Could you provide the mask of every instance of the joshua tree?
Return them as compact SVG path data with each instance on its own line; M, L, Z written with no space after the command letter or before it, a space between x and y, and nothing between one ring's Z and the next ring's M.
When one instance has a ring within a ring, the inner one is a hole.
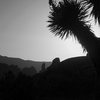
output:
M97 6L95 6L96 2L100 4L99 1L95 0L63 0L58 2L58 3L54 0L49 0L49 3L51 11L49 16L49 20L48 22L50 23L48 27L50 27L50 29L57 37L57 35L61 38L67 37L70 35L75 37L83 47L83 50L87 51L90 58L94 65L92 66L93 65L89 62L87 62L88 57L83 58L85 57L74 58L68 59L58 63L58 64L51 65L50 69L38 74L39 75L34 76L36 80L36 85L39 89L40 86L39 92L41 89L40 96L44 94L47 96L45 97L54 97L52 96L70 98L70 100L95 100L91 96L92 93L95 94L94 92L96 80L96 72L97 70L97 72L99 77L100 67L99 69L100 63L100 46L99 41L100 41L95 35L91 29L90 21L88 21L86 20L88 16L92 15L95 19L96 21L100 22L99 19L100 19L98 10L99 4L97 8ZM95 72L95 67L96 69L96 71ZM90 11L91 9L91 13Z
M97 37L95 35L91 29L90 21L88 20L87 22L86 18L92 15L95 19L97 23L97 20L100 24L100 0L63 0L58 3L55 3L57 2L53 0L49 0L49 3L51 11L49 16L49 20L48 22L50 23L48 27L50 27L50 29L57 37L57 35L62 38L66 37L66 38L70 35L75 37L75 39L77 39L82 46L84 51L85 49L88 53L94 65L99 77L100 69L100 44ZM91 9L91 13L90 11Z

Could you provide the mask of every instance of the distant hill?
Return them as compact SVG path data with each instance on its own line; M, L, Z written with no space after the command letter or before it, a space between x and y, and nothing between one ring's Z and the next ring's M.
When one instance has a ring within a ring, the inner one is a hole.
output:
M22 69L26 67L30 67L33 66L37 71L38 73L41 69L41 65L44 63L45 63L46 67L50 66L51 64L51 62L43 62L41 60L41 62L29 60L24 60L19 58L15 58L3 56L0 55L0 63L4 63L10 65L16 65L20 68Z

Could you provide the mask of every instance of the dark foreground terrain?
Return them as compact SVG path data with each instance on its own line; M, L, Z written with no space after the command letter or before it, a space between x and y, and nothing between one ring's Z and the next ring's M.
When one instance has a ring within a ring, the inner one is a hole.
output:
M77 57L77 59L75 58L73 58L60 62L57 60L54 61L50 67L49 67L44 71L36 74L32 76L28 76L24 74L21 72L20 71L17 75L10 71L6 73L3 74L1 78L0 76L0 100L20 100L18 99L25 100L99 100L100 91L99 80L97 83L96 78L96 73L95 69L90 61L85 57ZM1 64L0 66L1 68Z

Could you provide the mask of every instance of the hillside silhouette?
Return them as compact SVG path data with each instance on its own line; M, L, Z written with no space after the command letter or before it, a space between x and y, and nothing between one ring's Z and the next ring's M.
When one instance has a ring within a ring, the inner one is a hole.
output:
M29 67L34 66L34 67L37 71L38 73L41 69L41 67L42 63L45 63L41 61L42 62L37 61L28 60L24 60L19 58L15 58L4 56L0 56L0 63L4 63L10 65L16 65L20 68L22 69L26 67ZM45 62L46 66L47 67L52 63L50 62Z
M40 92L39 97L38 95L39 99L44 98L42 99L46 98L46 100L48 100L50 98L55 98L55 100L59 100L56 98L61 98L60 100L62 99L67 100L93 100L95 93L95 87L96 75L96 70L92 63L91 62L88 58L89 57L76 57L74 58L67 59L59 63L53 64L49 67L44 72L36 74L34 77L35 80L37 80L35 84L35 86ZM100 93L100 90L99 91Z
M57 62L60 60L57 58L55 58L52 62L51 66L50 66L43 71L30 76L31 75L26 75L19 70L21 69L17 69L19 73L17 75L12 72L14 71L8 71L4 73L3 72L4 76L1 78L0 79L0 100L16 100L20 99L31 100L52 100L50 99L57 100L64 100L68 99L73 100L93 100L95 92L95 85L96 75L96 71L93 65L89 59L87 58L89 57L76 57L78 58L73 58L67 59L61 62ZM8 66L7 64L1 64L3 67ZM16 67L18 68L17 65ZM14 67L13 65L12 67ZM43 65L44 67L44 64Z

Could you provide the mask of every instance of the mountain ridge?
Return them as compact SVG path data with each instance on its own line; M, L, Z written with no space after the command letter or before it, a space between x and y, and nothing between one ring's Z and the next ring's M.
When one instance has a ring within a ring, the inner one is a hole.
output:
M44 62L45 64L45 66L46 68L51 65L51 62L43 61L38 61L26 60L19 58L9 57L0 55L0 63L4 63L10 65L16 65L20 68L22 69L26 67L30 67L33 66L37 71L38 73L41 69L41 67Z

